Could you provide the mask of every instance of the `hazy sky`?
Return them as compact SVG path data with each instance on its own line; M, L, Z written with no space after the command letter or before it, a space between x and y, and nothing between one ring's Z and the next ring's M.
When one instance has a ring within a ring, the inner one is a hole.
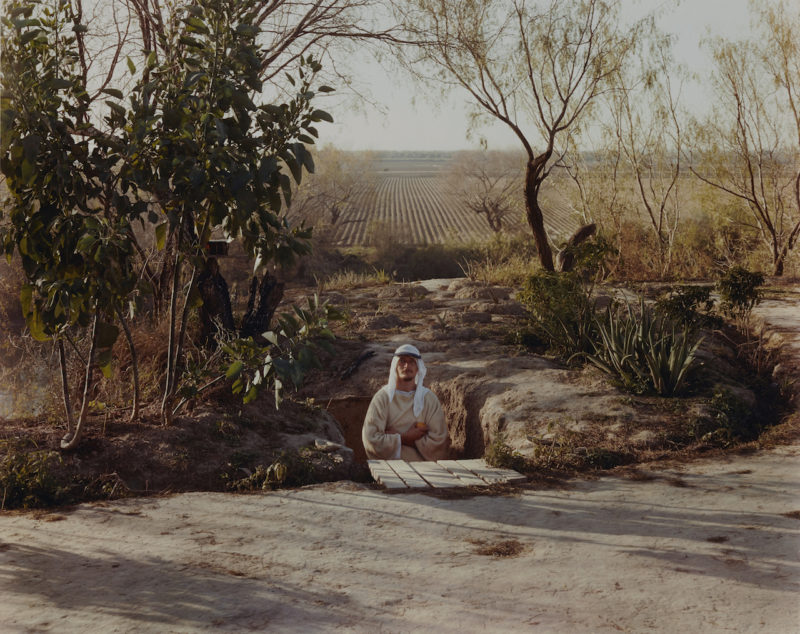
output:
M415 85L403 77L388 77L378 64L365 62L360 73L376 101L381 104L386 114L370 106L364 106L362 111L349 111L340 107L330 109L336 121L320 129L322 144L333 144L343 149L408 150L455 150L478 146L478 134L470 142L467 138L467 92L455 92L447 103L435 102L415 94ZM709 34L736 38L748 34L750 27L748 0L685 0L659 22L663 30L677 35L675 53L678 61L698 72L709 69L708 57L699 47L700 39ZM516 147L518 142L504 126L498 124L478 131L487 138L490 148ZM633 17L664 4L663 0L623 0L624 10ZM701 103L707 98L701 86L688 87L686 94L688 102Z

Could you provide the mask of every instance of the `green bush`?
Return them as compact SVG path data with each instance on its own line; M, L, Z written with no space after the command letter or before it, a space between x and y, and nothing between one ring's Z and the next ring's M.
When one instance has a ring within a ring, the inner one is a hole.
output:
M314 467L309 455L309 450L301 450L287 449L280 453L269 466L258 465L250 476L228 483L229 489L241 492L257 490L268 490L286 486L301 486L315 482Z
M63 502L67 490L59 484L53 472L53 467L61 463L61 458L57 452L42 450L28 451L26 446L10 441L3 441L5 454L0 464L0 510L19 508L32 508L52 506Z
M549 348L557 354L567 357L592 352L594 348L593 342L596 335L595 315L596 307L590 290L585 287L578 272L562 273L549 272L541 270L529 277L523 289L518 295L518 299L531 315L531 330L537 336L547 342Z
M752 272L741 266L734 266L727 271L718 282L717 286L721 299L721 307L724 313L742 325L746 324L753 309L761 301L762 293L760 287L764 284L765 278L761 272Z
M498 433L490 444L486 449L484 456L485 461L491 466L510 469L521 472L528 471L528 463L524 456L514 450L506 443L504 434Z
M711 294L713 287L709 285L675 285L657 299L656 307L665 313L676 322L697 328L702 328L706 327L717 328L722 325L720 318L714 314L715 301Z
M709 402L709 415L695 419L690 422L688 431L695 439L714 444L725 446L738 441L747 441L756 438L761 431L761 427L749 406L742 400L723 387L717 387L714 392Z

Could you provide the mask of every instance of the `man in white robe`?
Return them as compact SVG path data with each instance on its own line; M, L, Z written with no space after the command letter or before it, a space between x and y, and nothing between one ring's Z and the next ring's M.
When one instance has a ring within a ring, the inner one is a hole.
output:
M369 459L402 459L408 461L438 460L449 458L450 441L444 413L437 397L423 385L426 369L419 350L410 344L405 344L396 349L392 360L388 383L375 394L368 409L362 430L362 440Z

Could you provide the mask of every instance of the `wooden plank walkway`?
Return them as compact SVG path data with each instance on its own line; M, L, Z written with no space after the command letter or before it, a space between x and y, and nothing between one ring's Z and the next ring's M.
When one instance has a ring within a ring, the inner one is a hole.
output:
M528 481L525 476L513 470L490 467L483 459L472 459L470 460L444 460L436 462L408 462L401 460L368 460L368 465L374 479L388 489L420 489L477 486L485 486L496 483L515 483Z

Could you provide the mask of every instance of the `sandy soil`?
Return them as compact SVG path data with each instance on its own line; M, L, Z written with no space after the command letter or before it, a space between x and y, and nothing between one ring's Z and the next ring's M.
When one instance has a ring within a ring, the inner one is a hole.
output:
M49 513L5 514L0 520L0 632L159 632L228 631L477 632L800 632L800 443L769 450L671 466L643 467L624 476L570 482L553 489L538 484L462 498L411 493L393 494L348 482L252 495L200 493L89 504ZM773 320L791 347L800 343L800 313L796 307Z
M346 483L248 496L208 493L83 505L69 513L0 517L0 620L3 632L189 632L202 630L308 632L316 631L559 632L796 632L800 626L798 547L800 543L800 446L649 474L648 479L605 478L556 489L522 489L513 494L444 499L421 494L390 494Z

